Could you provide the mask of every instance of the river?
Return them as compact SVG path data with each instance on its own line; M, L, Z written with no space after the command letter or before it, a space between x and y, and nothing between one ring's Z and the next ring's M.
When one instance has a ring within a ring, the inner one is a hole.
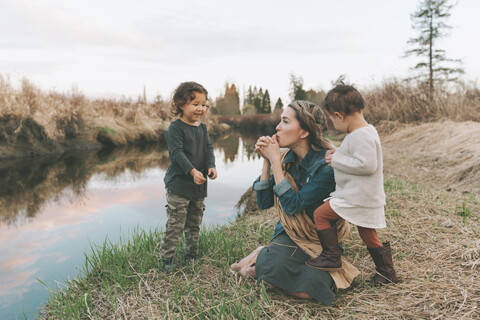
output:
M0 318L5 320L20 318L34 319L49 297L49 290L65 287L64 280L77 277L92 246L101 245L107 238L114 243L129 236L136 227L147 229L164 228L166 221L164 175L169 162L167 150L157 145L141 148L127 148L23 160L12 163L0 163ZM258 136L234 133L214 141L218 179L209 181L203 225L222 225L234 220L237 214L234 206L260 172L261 160L254 150L254 142Z

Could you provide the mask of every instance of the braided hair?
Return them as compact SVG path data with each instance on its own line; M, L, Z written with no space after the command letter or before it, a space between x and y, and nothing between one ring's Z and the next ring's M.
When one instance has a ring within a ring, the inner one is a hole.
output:
M291 102L288 106L294 110L296 119L298 120L301 128L309 133L308 139L313 149L318 151L324 148L327 149L334 149L333 144L327 139L323 137L322 133L327 130L327 123L326 118L321 108L321 107L307 101L300 100L296 100Z

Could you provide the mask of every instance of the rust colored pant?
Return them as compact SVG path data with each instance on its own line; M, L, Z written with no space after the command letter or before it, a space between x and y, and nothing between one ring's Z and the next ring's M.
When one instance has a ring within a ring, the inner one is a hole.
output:
M322 230L326 229L331 228L330 221L335 220L341 219L341 217L334 212L329 203L329 200L315 210L314 215L314 220L317 230ZM361 238L368 248L378 248L383 246L379 239L375 229L361 227L357 226L358 231Z

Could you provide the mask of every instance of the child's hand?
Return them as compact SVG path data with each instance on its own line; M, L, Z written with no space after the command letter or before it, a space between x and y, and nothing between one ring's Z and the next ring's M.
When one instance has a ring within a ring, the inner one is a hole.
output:
M206 180L206 179L201 172L196 169L192 169L190 172L190 176L191 174L193 178L195 184L199 185L203 184Z
M209 168L208 171L208 177L212 180L216 179L217 177L217 172L215 168Z
M335 153L336 150L334 149L329 149L331 150L327 150L325 156L326 163L329 165L331 165L332 158L334 153Z

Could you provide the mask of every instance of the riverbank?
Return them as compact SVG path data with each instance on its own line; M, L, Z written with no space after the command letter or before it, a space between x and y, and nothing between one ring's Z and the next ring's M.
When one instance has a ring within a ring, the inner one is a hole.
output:
M75 88L65 93L41 91L24 78L17 89L8 79L0 75L0 160L47 155L56 155L69 152L94 150L109 147L140 145L152 143L164 144L164 134L173 118L170 112L168 102L159 96L152 102L147 102L146 97L139 96L136 100L129 98L112 99L107 98L97 99L87 97ZM450 119L456 121L480 121L480 113L478 107L480 99L480 91L475 83L458 83L451 91L441 90L430 100L421 86L394 78L380 83L376 86L362 89L366 104L365 116L370 123L378 125L383 121L393 121L404 124L415 124ZM212 137L220 135L231 127L250 132L254 131L272 135L279 120L279 113L233 116L217 116L209 112L202 120L207 126ZM214 97L210 97L214 105Z
M9 81L0 76L0 160L63 154L71 152L88 151L105 148L152 144L166 145L164 136L169 124L174 118L170 111L168 102L159 98L152 102L146 102L145 98L139 97L136 101L127 98L119 99L92 99L85 97L82 93L75 89L67 93L45 92L38 89L27 80L23 80L19 89L13 87ZM212 137L219 135L229 130L228 125L219 124L214 116L207 114L202 120L207 126Z
M52 294L41 318L48 319L80 318L105 319L186 318L190 319L253 318L295 319L300 318L370 319L375 318L473 318L477 315L480 298L478 267L480 263L480 200L477 192L464 192L469 188L474 190L479 182L466 173L462 187L449 188L452 182L440 174L451 164L457 152L447 152L443 143L432 143L438 140L452 144L458 136L439 137L442 132L462 132L474 137L480 132L475 123L439 123L419 126L401 126L391 133L383 135L385 160L387 205L386 210L388 228L379 230L380 239L392 241L395 265L400 278L399 284L374 289L362 281L373 272L373 264L354 228L344 243L346 257L362 272L350 289L338 292L336 299L331 307L289 297L267 285L258 287L252 279L243 280L229 272L229 265L259 246L267 244L271 236L276 218L271 210L259 210L254 207L253 193L247 193L243 202L245 215L233 224L205 230L201 232L199 261L193 265L184 266L170 275L159 272L155 252L162 236L160 232L139 230L127 240L114 244L107 241L86 256L84 276L69 283L67 289ZM476 167L480 158L473 143L461 145L465 158L457 169ZM419 157L412 165L418 168L419 164L430 170L437 170L434 177L427 181L424 176L410 173L410 167L405 165L410 154ZM181 245L176 254L177 262L182 263L183 252ZM439 158L433 164L427 155L434 155Z

